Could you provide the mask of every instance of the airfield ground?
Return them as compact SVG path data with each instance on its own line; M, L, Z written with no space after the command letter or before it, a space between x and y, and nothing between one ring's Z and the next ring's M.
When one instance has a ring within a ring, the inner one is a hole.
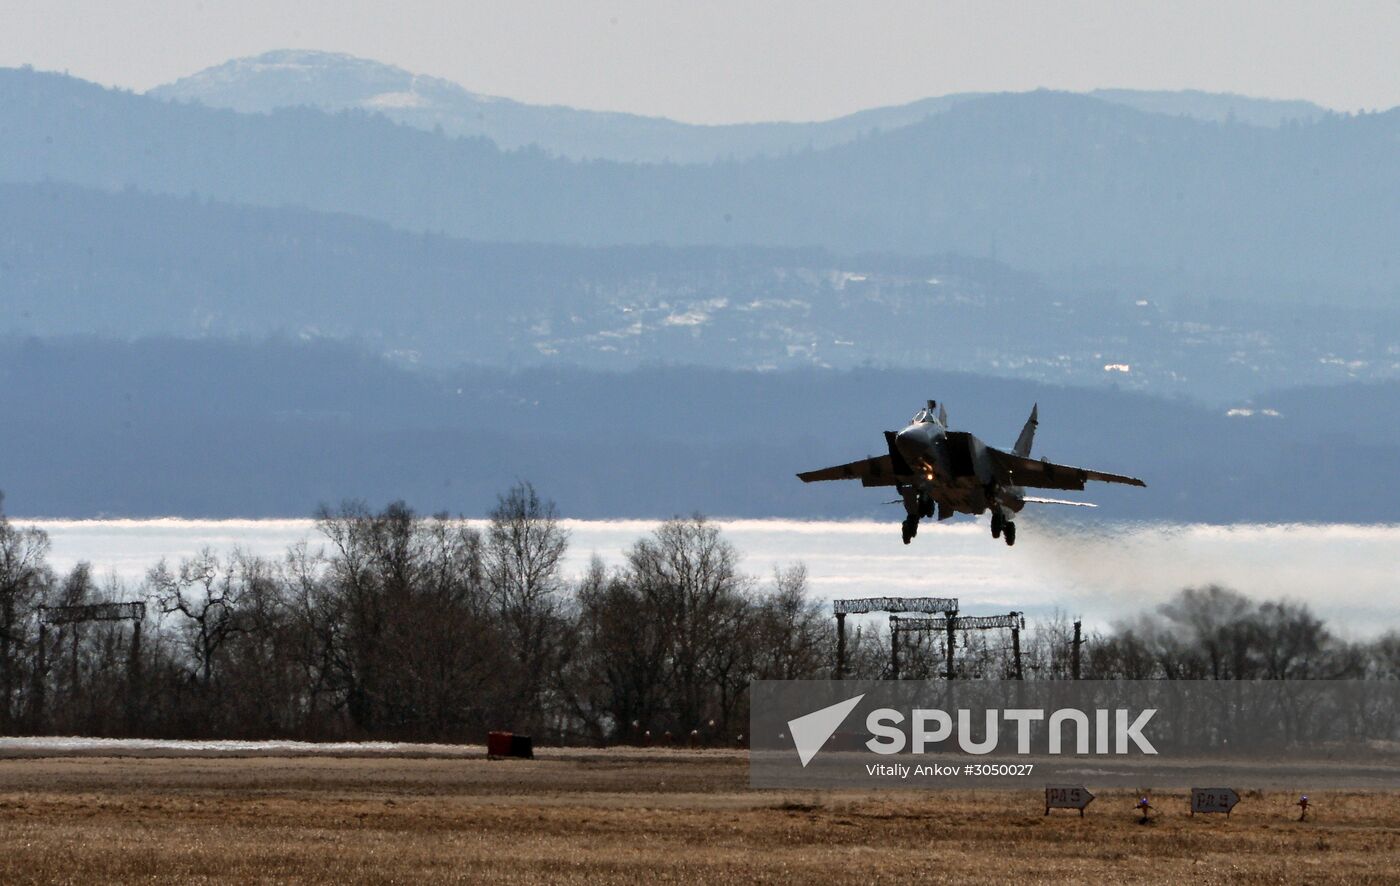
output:
M1395 882L1400 875L1400 793L1314 793L1314 820L1299 823L1293 794L1246 792L1232 816L1186 816L1184 792L1154 794L1163 815L1151 825L1138 824L1129 792L1100 792L1083 820L1070 811L1044 816L1037 790L864 794L753 792L746 787L746 759L741 752L659 750L545 751L535 760L490 761L472 754L345 756L43 756L12 751L0 763L0 883L137 881L142 882L552 882L1022 882Z

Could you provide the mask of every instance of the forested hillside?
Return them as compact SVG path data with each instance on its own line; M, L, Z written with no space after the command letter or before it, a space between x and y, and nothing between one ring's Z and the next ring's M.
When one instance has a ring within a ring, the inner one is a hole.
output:
M1265 299L1148 298L1135 287L1083 291L989 261L958 256L839 255L824 249L664 245L586 247L541 243L490 243L406 232L380 222L295 208L252 207L124 190L114 193L57 184L0 186L0 281L7 309L0 317L0 335L59 335L331 338L363 345L408 365L578 366L623 371L658 363L749 369L855 368L950 369L1050 383L1104 386L1195 397L1220 407L1240 406L1260 391L1280 385L1400 378L1400 308L1357 309L1300 305L1281 312Z
M11 510L33 516L303 516L322 503L357 497L380 504L402 497L424 511L458 511L493 495L502 478L527 477L547 487L572 517L665 517L698 510L716 516L887 517L886 495L847 484L801 484L795 473L881 452L881 430L899 428L928 397L946 401L955 427L972 431L994 445L1008 445L1035 401L1042 420L1035 451L1060 461L1142 476L1148 490L1097 487L1083 497L1106 506L1086 516L1193 521L1391 521L1400 518L1400 433L1393 422L1350 418L1393 415L1400 401L1396 384L1275 391L1254 415L1232 415L1188 401L942 371L874 369L750 372L692 367L652 367L619 373L548 367L516 371L479 367L431 374L394 366L356 348L331 342L65 339L0 341L0 414L4 419L4 467Z

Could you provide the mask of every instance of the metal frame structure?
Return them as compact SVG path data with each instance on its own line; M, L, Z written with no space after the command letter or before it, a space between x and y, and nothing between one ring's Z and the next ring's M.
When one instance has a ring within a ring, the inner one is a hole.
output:
M959 600L955 598L921 597L917 598L882 597L873 598L841 599L833 601L834 614L838 616L849 614L866 614L876 612L903 613L946 613L959 611Z
M942 613L948 616L954 615L959 607L959 600L955 598L921 597L916 598L875 597L871 598L840 599L833 601L833 611L837 624L837 658L834 679L843 680L845 672L845 615L850 614L867 614L879 612L894 613ZM894 650L892 637L892 657L896 654Z
M91 621L143 620L145 615L145 603L141 601L132 602L110 602L56 606L40 606L39 611L40 623L46 625L61 625Z
M142 682L140 653L141 647L141 629L146 613L144 601L131 601L51 606L41 606L38 611L39 631L38 660L35 675L36 709L37 719L42 720L45 706L45 676L47 672L45 657L47 629L51 626L60 628L89 622L130 620L132 624L132 640L128 665L130 693L127 702L127 716L129 723L134 722L140 701ZM78 629L71 629L73 685L77 685L79 645Z
M896 615L890 616L891 642L891 679L899 679L898 641L899 632L914 633L942 632L946 634L946 663L945 676L949 681L955 678L954 660L955 632L959 630L978 630L1011 629L1015 680L1023 679L1019 633L1025 626L1024 613L1016 611L1005 615L985 616L960 616L953 612L938 617L903 617Z

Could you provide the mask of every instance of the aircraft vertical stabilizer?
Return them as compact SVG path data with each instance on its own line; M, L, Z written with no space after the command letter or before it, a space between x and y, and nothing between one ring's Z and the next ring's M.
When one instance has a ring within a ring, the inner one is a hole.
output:
M1013 448L1013 454L1027 458L1031 452L1036 428L1038 424L1038 404L1035 404L1029 417L1019 435Z

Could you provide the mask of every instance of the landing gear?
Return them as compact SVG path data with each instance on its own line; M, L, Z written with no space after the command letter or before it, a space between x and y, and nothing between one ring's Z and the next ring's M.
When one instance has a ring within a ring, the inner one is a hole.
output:
M907 517L902 524L902 539L904 544L908 545L917 534L918 524L919 521L917 517Z
M932 519L935 516L936 504L934 500L930 497L926 497L921 501L920 512L920 517Z
M1009 547L1015 544L1015 524L1012 520L1005 517L1000 509L993 507L991 517L991 533L993 538L1003 538Z

